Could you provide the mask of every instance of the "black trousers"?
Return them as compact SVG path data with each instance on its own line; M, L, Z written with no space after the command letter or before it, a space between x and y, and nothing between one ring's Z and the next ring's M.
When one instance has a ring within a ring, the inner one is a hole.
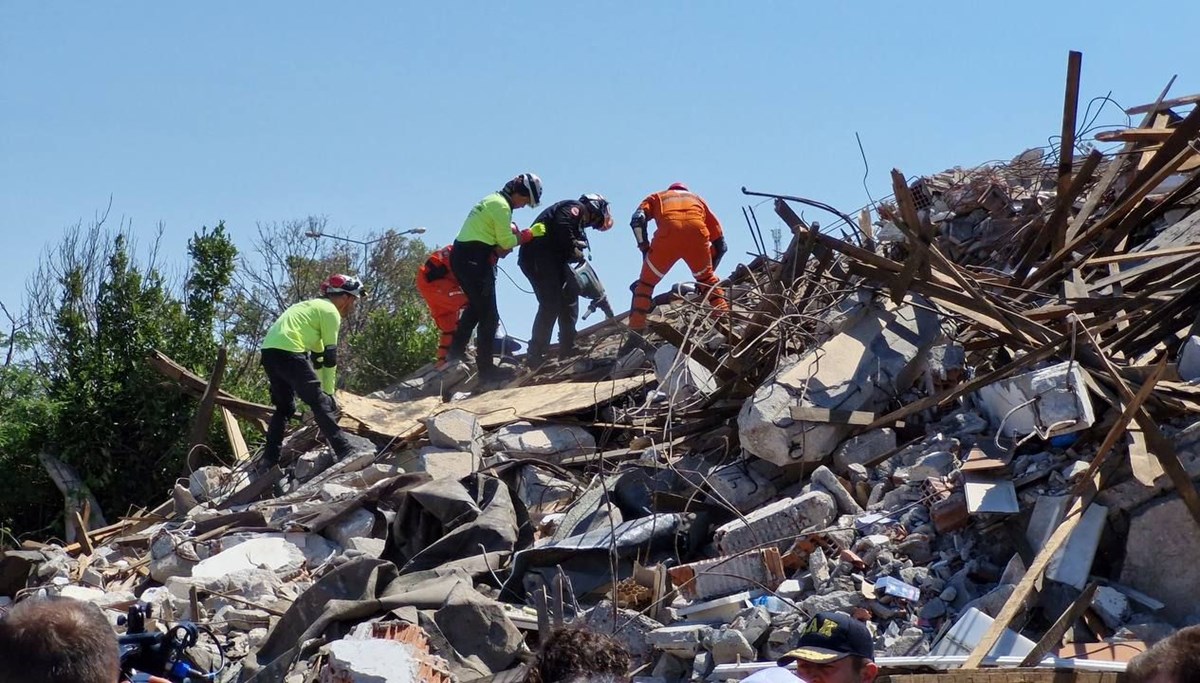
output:
M538 309L534 319L529 346L530 358L541 359L546 354L554 324L557 320L559 331L560 354L568 354L573 350L576 338L576 325L578 318L578 300L580 292L578 282L568 262L543 259L527 259L519 265L531 284L538 303Z
M345 456L351 449L350 442L338 425L334 415L335 409L331 398L322 391L320 381L306 354L274 349L262 349L261 354L261 364L269 380L271 401L275 409L267 429L264 458L271 463L278 462L283 438L288 420L296 414L296 395L311 408L320 431L339 457Z
M451 268L460 286L467 298L468 303L461 316L450 347L449 357L453 359L463 359L472 333L477 328L476 358L479 374L486 374L494 369L494 341L499 323L499 316L496 295L496 270L492 261L493 247L479 242L456 242L451 253Z

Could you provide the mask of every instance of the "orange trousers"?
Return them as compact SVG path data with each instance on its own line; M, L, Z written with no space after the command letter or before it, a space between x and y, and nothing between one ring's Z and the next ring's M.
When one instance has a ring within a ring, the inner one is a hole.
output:
M426 281L423 265L419 270L416 282L417 288L427 305L435 324L441 333L437 356L438 363L445 361L452 340L458 325L459 316L468 303L467 298L455 279L451 276L442 277L431 282Z
M655 232L645 256L639 279L634 285L629 327L634 330L643 330L646 325L646 317L652 308L653 289L680 259L686 263L696 281L713 307L715 316L728 309L728 304L713 268L712 255L708 232L703 225L661 225Z

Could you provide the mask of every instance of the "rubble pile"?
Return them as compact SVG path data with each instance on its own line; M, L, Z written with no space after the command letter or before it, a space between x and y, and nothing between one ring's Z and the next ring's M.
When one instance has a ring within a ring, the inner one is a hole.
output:
M357 452L337 462L306 427L285 443L285 467L266 470L250 461L197 468L163 505L89 532L70 545L28 543L0 558L0 595L60 594L97 603L115 619L137 600L150 604L160 624L188 620L210 626L230 663L221 681L519 680L545 630L567 624L611 633L629 648L641 681L738 680L790 650L805 619L822 610L843 610L869 623L884 666L1064 663L1087 668L1099 643L1154 641L1200 618L1192 593L1200 566L1200 387L1200 265L1199 156L1192 144L1200 129L1200 96L1134 108L1147 116L1141 128L1105 133L1105 140L1129 141L1120 153L1062 160L1027 151L1010 162L907 180L893 171L895 195L840 238L804 222L781 196L774 209L793 235L784 253L739 265L725 284L733 310L717 319L697 295L667 297L652 315L651 351L616 357L626 332L618 317L580 332L581 357L550 363L500 389L479 394L461 368L429 369L374 397L339 394L343 426L357 433ZM218 397L217 402L248 419L261 419L263 407ZM1072 608L1083 617L1056 624Z

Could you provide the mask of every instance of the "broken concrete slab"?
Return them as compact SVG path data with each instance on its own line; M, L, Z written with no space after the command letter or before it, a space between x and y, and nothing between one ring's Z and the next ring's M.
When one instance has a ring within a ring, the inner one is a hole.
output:
M304 566L306 559L304 554L296 545L281 537L266 537L251 539L233 546L199 562L191 571L191 576L198 578L216 578L230 575L241 570L267 569L282 575L293 575Z
M755 589L765 587L772 590L781 583L785 577L779 551L773 547L749 551L741 554L705 560L673 567L668 570L673 583L683 596L691 600L705 600L720 596L733 594L750 588Z
M897 446L896 435L894 430L890 428L881 428L857 435L843 442L835 451L833 455L833 465L836 473L846 475L854 464L864 465L884 454L895 450Z
M863 514L864 510L854 499L851 493L828 467L822 465L812 472L811 482L831 495L837 503L837 507L840 514L859 515Z
M199 502L214 500L229 489L232 482L232 472L229 468L218 466L205 466L199 468L191 473L188 479L188 492Z
M480 458L476 456L472 452L434 447L426 447L421 449L415 464L415 470L427 473L434 479L449 479L458 480L471 474L480 468Z
M1078 363L1064 362L998 381L981 388L976 396L993 427L1006 436L1013 437L1037 433L1046 438L1086 429L1095 422L1095 416L1082 368Z
M646 634L646 641L652 647L658 650L684 658L689 659L695 656L703 646L713 629L711 625L704 623L681 623L654 629Z
M1174 496L1148 505L1132 516L1125 546L1125 558L1120 577L1122 583L1143 592L1166 605L1158 615L1179 625L1196 611L1196 586L1200 584L1200 531L1183 501Z
M1186 382L1194 382L1200 379L1200 336L1192 335L1185 341L1179 353L1177 366L1180 378Z
M1047 578L1069 585L1081 590L1086 586L1098 545L1106 522L1107 508L1094 502L1085 512L1066 542L1052 558L1045 572ZM1036 502L1026 530L1026 538L1035 550L1039 550L1049 538L1062 520L1070 501L1070 496L1040 496Z
M876 411L889 399L910 386L919 372L926 352L941 336L940 320L927 301L917 297L906 301L923 304L896 307L889 302L873 308L868 314L791 365L784 367L747 399L738 417L739 438L743 447L752 454L781 466L802 462L819 462L831 453L853 427L844 423L795 421L791 416L792 406L806 406L844 411Z
M432 446L443 449L472 452L476 457L482 457L482 441L485 433L476 415L464 410L455 408L441 412L423 420Z
M344 548L349 548L353 539L370 537L375 524L375 515L368 510L359 507L324 529L322 533L325 537L335 542Z
M321 672L321 683L420 683L419 673L420 663L412 647L396 641L383 639L372 639L356 640L345 639L335 641L329 645L329 662L327 668Z
M711 395L719 389L720 385L713 373L689 356L680 354L679 349L672 345L666 344L657 349L654 355L655 373L659 383L659 391L665 394L672 405L684 404L698 397L703 398Z
M714 497L723 504L729 505L743 513L750 513L775 498L777 490L771 481L744 462L735 462L717 467L710 472L707 481Z
M836 518L836 503L831 495L823 491L812 491L793 498L786 498L764 506L738 519L733 520L717 528L714 533L714 541L723 554L732 554L759 547L785 548L797 536L806 529L820 529L829 525Z
M503 453L513 457L532 457L554 462L570 457L592 454L596 451L596 442L591 433L581 427L570 425L549 425L538 427L528 422L518 422L501 428L485 440L487 450L494 453Z
M756 651L747 640L744 634L733 628L726 628L711 633L707 647L712 654L715 665L739 662L745 660L753 660L756 655Z

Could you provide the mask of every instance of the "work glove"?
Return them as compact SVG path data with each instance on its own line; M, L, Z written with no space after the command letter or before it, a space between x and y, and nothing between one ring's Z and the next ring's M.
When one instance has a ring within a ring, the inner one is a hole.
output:
M530 243L534 239L534 235L530 229L526 229L519 231L518 236L520 246Z

